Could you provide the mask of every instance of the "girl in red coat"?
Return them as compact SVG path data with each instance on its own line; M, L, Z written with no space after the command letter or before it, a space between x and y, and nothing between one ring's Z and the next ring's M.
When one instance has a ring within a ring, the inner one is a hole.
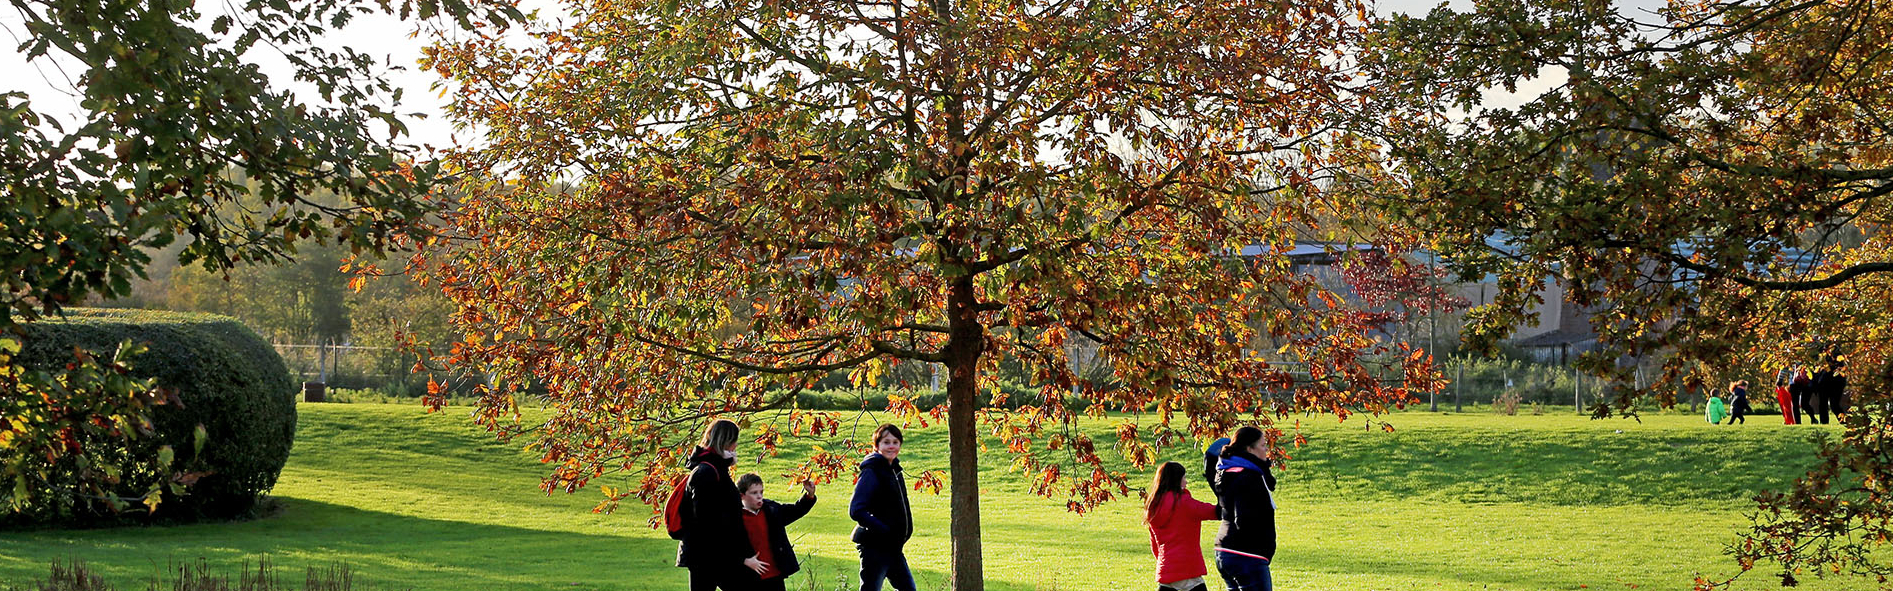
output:
M1158 560L1157 578L1159 591L1208 591L1203 577L1208 574L1201 549L1201 522L1220 519L1218 506L1192 498L1184 485L1185 467L1177 462L1165 462L1158 470L1152 487L1153 491L1146 499L1146 521L1150 531L1153 552Z
M1799 410L1794 407L1794 400L1786 380L1778 378L1776 392L1779 407L1783 416L1785 425L1797 425L1796 417Z

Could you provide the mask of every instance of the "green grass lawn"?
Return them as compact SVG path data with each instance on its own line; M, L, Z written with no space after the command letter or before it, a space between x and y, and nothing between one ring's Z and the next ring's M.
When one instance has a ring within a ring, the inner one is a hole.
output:
M1320 416L1302 419L1309 445L1296 451L1280 487L1278 587L1289 590L1686 588L1697 573L1727 574L1733 566L1721 550L1745 527L1750 494L1783 485L1810 465L1809 433L1829 427L1784 426L1760 416L1743 427L1712 426L1693 416L1652 416L1638 422L1553 416L1406 413L1392 416L1393 434ZM512 445L500 445L469 425L461 408L427 416L417 406L303 404L296 448L274 492L285 508L276 516L252 522L106 530L0 532L0 581L23 583L44 575L49 561L77 557L134 589L171 563L203 559L227 569L264 554L293 579L304 565L349 564L360 587L496 591L510 589L683 589L685 572L674 567L675 542L647 527L642 505L628 505L617 515L591 514L597 493L543 495L536 490L542 468ZM999 457L984 463L982 485L988 588L998 590L1151 589L1153 562L1134 499L1082 516L1066 513L1061 500L1032 497ZM791 580L791 589L853 589L845 484L830 484L810 516L789 529L807 568ZM907 548L924 590L945 587L947 498L915 492L917 535ZM902 461L912 469L945 468L944 434L936 428L911 433ZM745 450L741 467L764 474L776 499L794 495L778 476L803 450L794 447L758 466L753 448ZM1778 584L1765 568L1738 581L1737 589L1765 589ZM1808 589L1861 588L1863 582L1804 578ZM1194 475L1193 492L1208 495Z

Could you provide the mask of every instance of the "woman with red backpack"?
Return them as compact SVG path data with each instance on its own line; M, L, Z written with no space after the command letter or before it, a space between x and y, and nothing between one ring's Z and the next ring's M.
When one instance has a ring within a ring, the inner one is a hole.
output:
M682 523L677 565L689 569L690 591L738 590L746 587L738 576L742 569L761 574L767 567L757 557L744 524L741 496L730 475L739 433L738 424L728 420L716 420L706 428L688 463L690 471L679 507Z

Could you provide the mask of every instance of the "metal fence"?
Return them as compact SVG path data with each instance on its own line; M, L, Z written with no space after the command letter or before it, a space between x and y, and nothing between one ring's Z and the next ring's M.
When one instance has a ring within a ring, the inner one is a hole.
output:
M416 360L414 355L393 347L379 347L342 344L314 344L272 343L277 352L284 360L291 374L300 381L324 383L333 388L370 389L396 394L419 395L424 392L428 376L411 372Z

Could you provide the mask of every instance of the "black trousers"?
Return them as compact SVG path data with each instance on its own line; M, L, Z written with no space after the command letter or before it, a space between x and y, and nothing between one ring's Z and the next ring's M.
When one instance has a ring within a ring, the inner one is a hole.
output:
M1815 405L1815 409L1819 414L1819 423L1828 425L1830 413L1837 415L1845 412L1846 410L1840 394L1819 393L1810 395L1810 398L1818 399Z
M745 591L744 586L737 583L727 570L713 567L707 568L700 568L692 567L687 569L689 573L689 583L691 591L711 591L719 589L723 591Z
M1835 415L1844 414L1848 413L1848 404L1844 392L1834 393L1827 396L1826 401L1827 409Z
M916 586L902 548L896 547L890 549L877 546L857 545L862 563L860 574L861 578L861 591L881 591L884 581L898 591L916 591Z

